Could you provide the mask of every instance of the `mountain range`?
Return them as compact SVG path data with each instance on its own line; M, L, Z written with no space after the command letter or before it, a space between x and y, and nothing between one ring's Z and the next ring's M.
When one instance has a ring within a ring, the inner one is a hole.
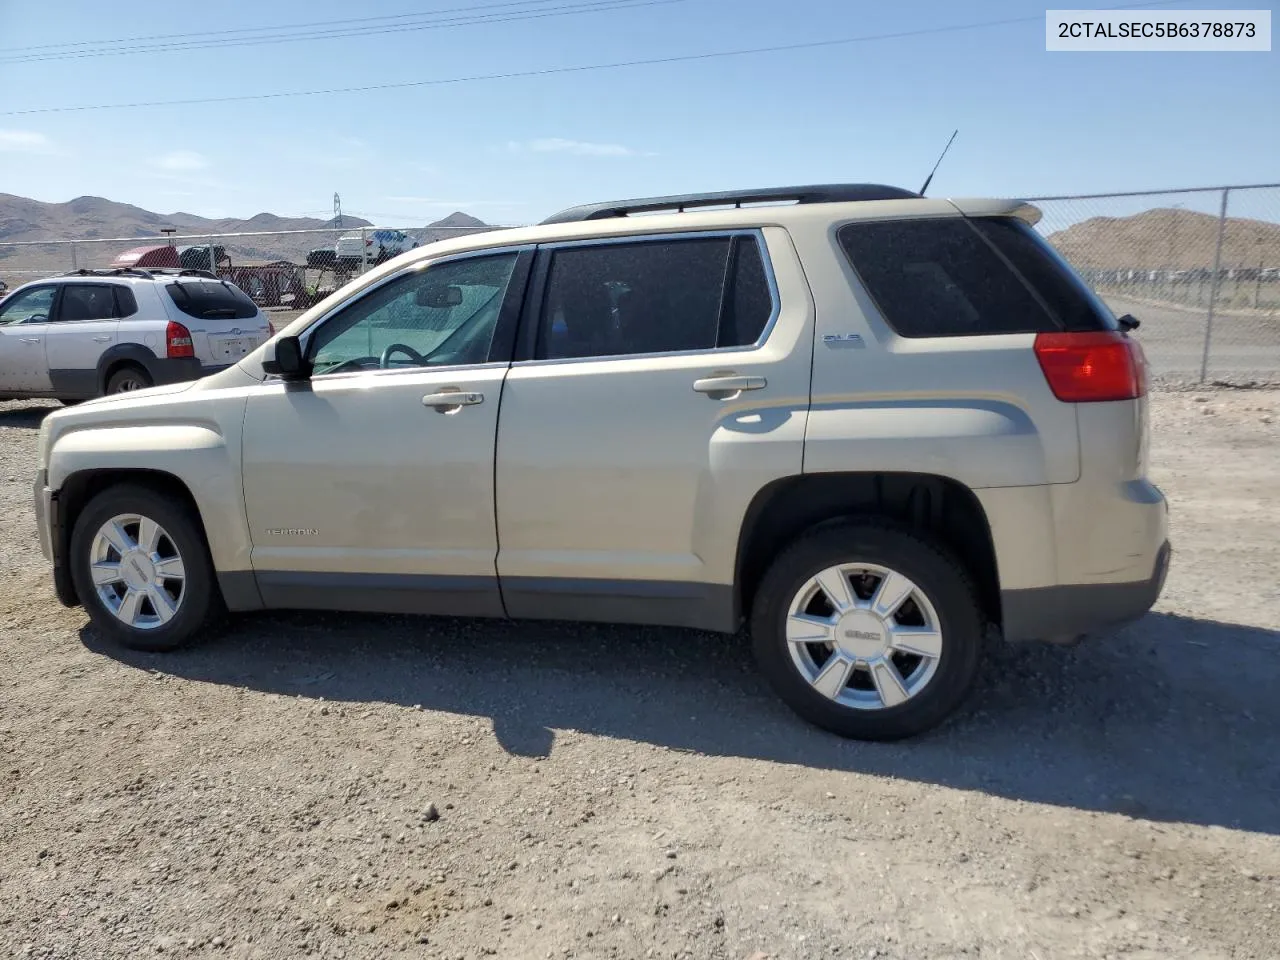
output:
M1076 268L1119 269L1171 269L1210 268L1214 264L1220 219L1212 214L1173 208L1158 208L1125 217L1092 217L1050 234L1046 237ZM1280 266L1280 224L1256 219L1227 217L1222 239L1221 262L1222 268L1269 266Z
M265 212L246 219L227 218L213 219L182 212L162 214L99 197L82 196L65 203L48 203L0 192L0 241L86 240L143 237L163 242L165 228L173 228L181 235L321 230L325 233L246 237L233 241L220 241L235 262L286 260L301 262L311 248L332 248L338 236L373 224L358 217L343 216L341 222L308 217L284 217ZM0 248L0 276L11 282L32 279L35 274L65 270L73 264L67 245ZM483 221L459 211L423 227L405 230L422 243L489 227ZM80 243L76 249L76 267L106 267L119 252L140 243L107 243Z

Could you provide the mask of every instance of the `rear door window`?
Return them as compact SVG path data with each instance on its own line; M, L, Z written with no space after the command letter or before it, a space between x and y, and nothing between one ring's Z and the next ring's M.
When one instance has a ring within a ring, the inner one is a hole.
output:
M257 316L258 309L253 301L238 288L224 281L202 280L184 280L167 284L166 290L170 298L182 313L200 319L218 318L231 319L247 319Z
M1011 218L953 218L853 223L841 228L838 235L842 248L889 326L903 337L930 337L1116 329L1115 317L1072 270L1027 224Z
M553 251L547 279L537 359L557 359L637 355L754 345L773 313L774 303L758 241L752 236L728 236L652 239L567 246Z
M57 314L57 321L64 322L113 319L119 316L112 285L103 284L92 284L70 283L65 285Z

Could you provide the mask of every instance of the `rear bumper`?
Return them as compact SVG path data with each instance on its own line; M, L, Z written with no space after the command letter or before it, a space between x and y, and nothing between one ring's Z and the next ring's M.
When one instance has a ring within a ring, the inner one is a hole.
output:
M195 380L214 370L203 366L197 357L181 357L179 358L154 358L145 362L146 370L153 384L157 386Z
M1150 577L1144 580L1118 583L1078 584L1002 591L1003 633L1007 640L1048 640L1073 637L1122 624L1139 618L1153 606L1163 589L1171 558L1171 546L1166 540L1158 550Z

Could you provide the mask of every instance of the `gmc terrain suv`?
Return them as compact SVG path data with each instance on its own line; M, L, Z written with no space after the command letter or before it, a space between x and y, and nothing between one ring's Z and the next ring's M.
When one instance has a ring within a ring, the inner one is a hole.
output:
M200 270L149 271L134 268L102 271L81 270L75 274L28 283L16 289L0 303L0 399L51 397L70 402L196 378L236 363L270 337L268 319L239 288Z
M1140 616L1156 601L1168 564L1165 499L1147 479L1146 365L1129 332L1032 229L1039 211L1019 201L927 199L892 186L834 185L653 199L573 208L535 226L444 240L404 254L338 291L231 368L200 381L96 401L49 415L42 426L35 496L42 542L61 602L84 605L98 631L130 647L166 651L196 636L224 611L296 608L644 623L736 633L747 620L756 661L782 698L809 721L849 737L889 739L927 730L956 709L973 683L987 638L1062 640Z

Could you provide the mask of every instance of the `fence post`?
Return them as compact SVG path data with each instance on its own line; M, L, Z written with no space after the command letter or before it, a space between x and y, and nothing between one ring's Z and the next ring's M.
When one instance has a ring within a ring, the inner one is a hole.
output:
M212 234L208 240L208 255L210 272L216 277L217 275L217 263L215 257L215 250L214 237Z
M77 244L73 242L70 244L71 254L71 267L73 273L79 270L78 257Z
M361 227L360 231L361 243L361 265L359 273L362 274L368 270L368 253L366 233L367 227Z
M1218 230L1216 241L1214 263L1200 374L1200 382L1203 383L1207 377L1207 367L1209 358L1216 303L1219 289L1222 248L1225 229L1230 188L1224 188L1222 192Z

